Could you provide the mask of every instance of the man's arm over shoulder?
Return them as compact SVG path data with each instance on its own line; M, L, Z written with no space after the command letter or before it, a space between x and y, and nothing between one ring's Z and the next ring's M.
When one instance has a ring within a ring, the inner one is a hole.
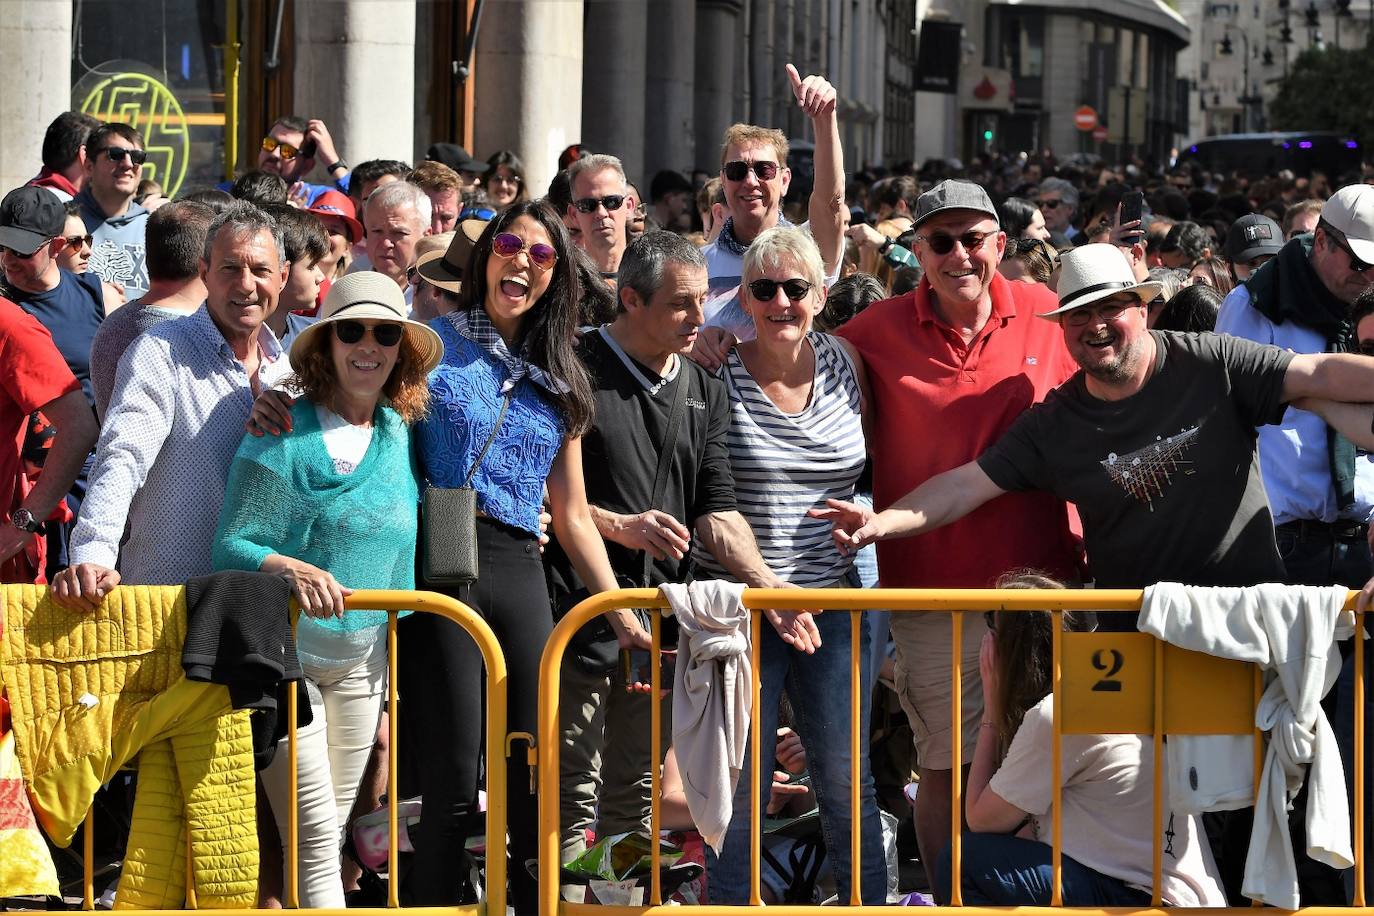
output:
M690 523L695 524L696 519L717 512L731 512L736 510L735 488L726 438L730 422L730 404L724 383L703 369L688 363L683 363L693 374L697 383L692 390L704 392L706 409L706 435L697 452L700 456L695 489L696 496L695 505L689 507Z
M157 328L136 338L119 361L112 398L98 443L88 491L72 539L72 562L114 567L131 502L144 482L170 432L175 416L176 366L170 342L157 333Z

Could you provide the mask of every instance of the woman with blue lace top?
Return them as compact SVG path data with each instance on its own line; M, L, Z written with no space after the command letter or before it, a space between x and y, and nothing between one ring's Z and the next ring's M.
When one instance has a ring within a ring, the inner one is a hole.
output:
M458 309L429 323L443 340L444 356L430 377L430 415L417 427L416 442L423 478L434 487L460 487L471 471L477 502L478 581L452 593L483 615L498 637L508 666L508 731L536 732L539 660L553 623L539 549L539 517L546 488L555 532L582 580L595 592L617 587L602 541L590 517L584 492L580 437L590 426L593 404L590 385L572 347L580 292L566 228L547 203L518 202L494 217L474 246L464 272ZM458 869L467 836L482 829L477 803L482 743L482 659L474 642L457 625L433 615L417 614L403 622L400 635L402 700L410 727L424 735L418 770L424 805L410 882L415 905L449 905L466 898L464 869ZM511 901L518 915L536 912L536 884L523 865L536 856L537 805L522 752L517 749L508 762ZM612 619L623 645L649 646L648 636L628 612Z
M344 598L354 589L414 589L418 485L409 425L424 413L429 397L426 375L439 361L443 346L434 330L405 318L407 307L398 284L381 274L361 271L336 281L326 298L320 321L298 334L290 350L295 386L302 394L291 407L289 432L281 436L245 437L232 462L212 555L215 568L260 571L285 577L303 613L296 628L297 650L307 681L313 720L297 731L299 890L302 907L342 908L345 904L340 868L340 834L355 799L378 726L386 677L386 613L378 611L344 611ZM286 838L290 779L288 755L281 747L262 777L282 837Z

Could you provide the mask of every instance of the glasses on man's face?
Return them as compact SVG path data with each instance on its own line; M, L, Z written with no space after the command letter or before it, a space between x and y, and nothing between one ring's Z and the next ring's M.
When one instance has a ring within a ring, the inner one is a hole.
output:
M1327 229L1326 233L1333 243L1345 253L1349 259L1351 272L1363 273L1371 269L1374 265L1363 261L1356 255L1343 235L1339 232Z
M980 249L984 243L994 233L989 233L974 231L969 231L957 236L942 232L935 232L929 235L917 236L918 241L924 240L936 255L947 255L952 251L956 242L962 245L966 252L972 253Z
M602 197L588 197L574 200L573 205L580 213L591 214L596 212L599 206L604 206L608 213L617 211L621 208L626 198L626 195L609 195Z
M776 162L763 160L748 162L741 160L735 160L723 164L722 171L726 179L737 182L743 181L751 170L760 181L770 181L778 175L779 167Z
M68 246L75 248L84 247L93 247L93 235L87 234L85 235L77 235L65 237L64 240Z
M140 167L147 161L147 152L141 149L127 148L112 146L97 151L96 155L103 153L110 162L121 163L127 157L135 167Z
M459 214L458 219L461 220L476 219L488 221L494 218L498 212L494 209L486 207L477 207L469 206L463 208Z
M272 136L268 135L263 138L261 144L262 151L269 153L277 151L281 158L285 160L293 160L298 155L300 151L298 147L284 142Z
M812 289L812 284L802 278L794 278L782 281L777 281L765 278L753 281L748 284L749 291L755 300L762 303L773 301L780 286L786 297L791 301L795 302L804 299Z
M405 329L399 324L391 323L378 324L370 328L358 321L348 320L332 321L335 335L340 342L346 345L353 345L361 341L365 333L370 332L378 345L384 348L396 347L402 338Z
M32 252L26 254L4 246L0 246L0 253L15 259L24 260L28 260L33 258L46 247L46 242Z
M1039 208L1043 211L1049 210L1050 211L1056 210L1063 202L1061 199L1041 199L1039 202Z
M1069 326L1079 327L1087 325L1095 319L1106 321L1114 321L1118 319L1130 309L1140 305L1139 301L1133 299L1129 301L1112 301L1096 305L1089 305L1073 309L1062 316L1062 321Z

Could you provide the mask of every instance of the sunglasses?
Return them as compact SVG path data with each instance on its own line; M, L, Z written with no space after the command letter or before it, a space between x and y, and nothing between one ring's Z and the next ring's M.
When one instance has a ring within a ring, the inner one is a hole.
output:
M527 247L523 239L512 233L498 233L492 240L492 253L504 259L512 259L524 249L532 266L542 271L547 271L553 267L557 260L557 253L552 246L542 243L536 243Z
M148 155L145 150L119 147L105 147L98 151L96 155L103 153L108 160L118 164L128 157L134 166L141 166L146 162Z
M573 201L574 206L580 213L589 214L596 212L599 206L604 206L607 212L613 212L619 210L626 199L624 195L609 195L601 198L591 197L578 199Z
M1057 199L1042 199L1039 203L1039 207L1042 211L1047 210L1056 210L1064 201Z
M469 206L462 209L459 215L459 220L476 219L489 221L495 217L497 213L495 209L484 207L473 207Z
M5 246L0 246L0 254L5 254L17 259L26 260L33 258L40 251L46 246L41 245L33 252L26 254Z
M1085 306L1071 310L1062 316L1062 320L1065 324L1076 327L1085 326L1090 323L1094 315L1104 321L1113 321L1119 318L1128 310L1139 306L1141 302L1135 300L1128 302L1112 302L1097 306Z
M65 237L65 242L70 246L74 248L84 246L89 247L93 247L93 235L88 234L86 235L81 235Z
M800 278L793 278L783 281L777 281L769 279L759 279L747 284L751 294L758 302L771 302L775 297L780 286L787 298L794 302L805 298L812 289L812 284Z
M263 152L269 152L277 151L283 160L293 160L300 152L299 148L268 135L263 138L261 144L261 148Z
M737 182L743 180L751 169L760 181L769 181L775 178L779 170L778 163L770 161L758 161L748 162L740 160L726 162L721 169L726 179Z
M927 242L933 252L937 255L946 255L952 251L956 242L960 243L967 253L972 253L980 249L986 240L994 234L975 231L968 231L957 237L943 232L937 232L927 236L917 236L918 241L923 240Z
M348 320L339 320L332 323L335 336L342 344L351 345L361 341L365 333L370 330L375 341L381 347L390 348L398 345L404 333L403 325L392 323L379 324L370 328L358 321Z
M1356 255L1342 234L1327 229L1327 234L1334 244L1346 254L1350 262L1350 271L1357 273L1363 273L1371 269L1374 265L1363 261Z

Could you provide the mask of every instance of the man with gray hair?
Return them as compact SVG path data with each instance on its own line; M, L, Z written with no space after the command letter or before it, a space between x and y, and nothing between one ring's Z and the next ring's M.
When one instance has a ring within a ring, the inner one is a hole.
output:
M1059 250L1079 243L1082 232L1071 223L1080 200L1078 189L1069 181L1056 177L1050 177L1043 180L1039 186L1038 204L1051 235L1050 243Z
M686 238L656 229L630 245L620 263L617 319L583 335L579 353L590 374L596 402L594 426L582 439L587 500L618 578L642 587L686 580L693 535L741 581L756 587L785 587L762 561L748 523L737 510L725 437L731 416L724 384L685 356L694 344L708 287L705 257ZM564 660L561 689L561 793L564 860L569 861L584 848L585 829L595 827L598 836L648 829L650 808L650 697L634 692L617 669L617 649L631 644L629 635L621 642L594 621L577 633ZM544 554L555 596L573 598L582 585L556 540ZM663 724L669 728L669 704L664 704ZM775 627L784 620L771 614Z
M414 288L409 282L407 272L417 259L416 247L420 239L432 232L432 206L429 196L418 186L408 181L396 181L378 186L367 199L364 211L365 245L369 268L388 276L403 289L408 306L412 303Z
M591 257L605 279L614 285L627 244L626 224L638 203L630 189L621 161L614 156L602 154L585 155L573 163L569 170L572 200L567 213L580 229L578 243Z
M232 457L240 443L254 398L291 371L287 358L264 320L275 308L288 275L280 231L266 214L247 202L237 202L216 217L209 227L199 274L207 290L206 304L186 318L160 323L133 341L120 359L87 493L71 542L72 565L54 579L54 597L65 606L90 610L121 580L133 584L176 584L212 572L211 549ZM130 535L121 548L126 526Z

